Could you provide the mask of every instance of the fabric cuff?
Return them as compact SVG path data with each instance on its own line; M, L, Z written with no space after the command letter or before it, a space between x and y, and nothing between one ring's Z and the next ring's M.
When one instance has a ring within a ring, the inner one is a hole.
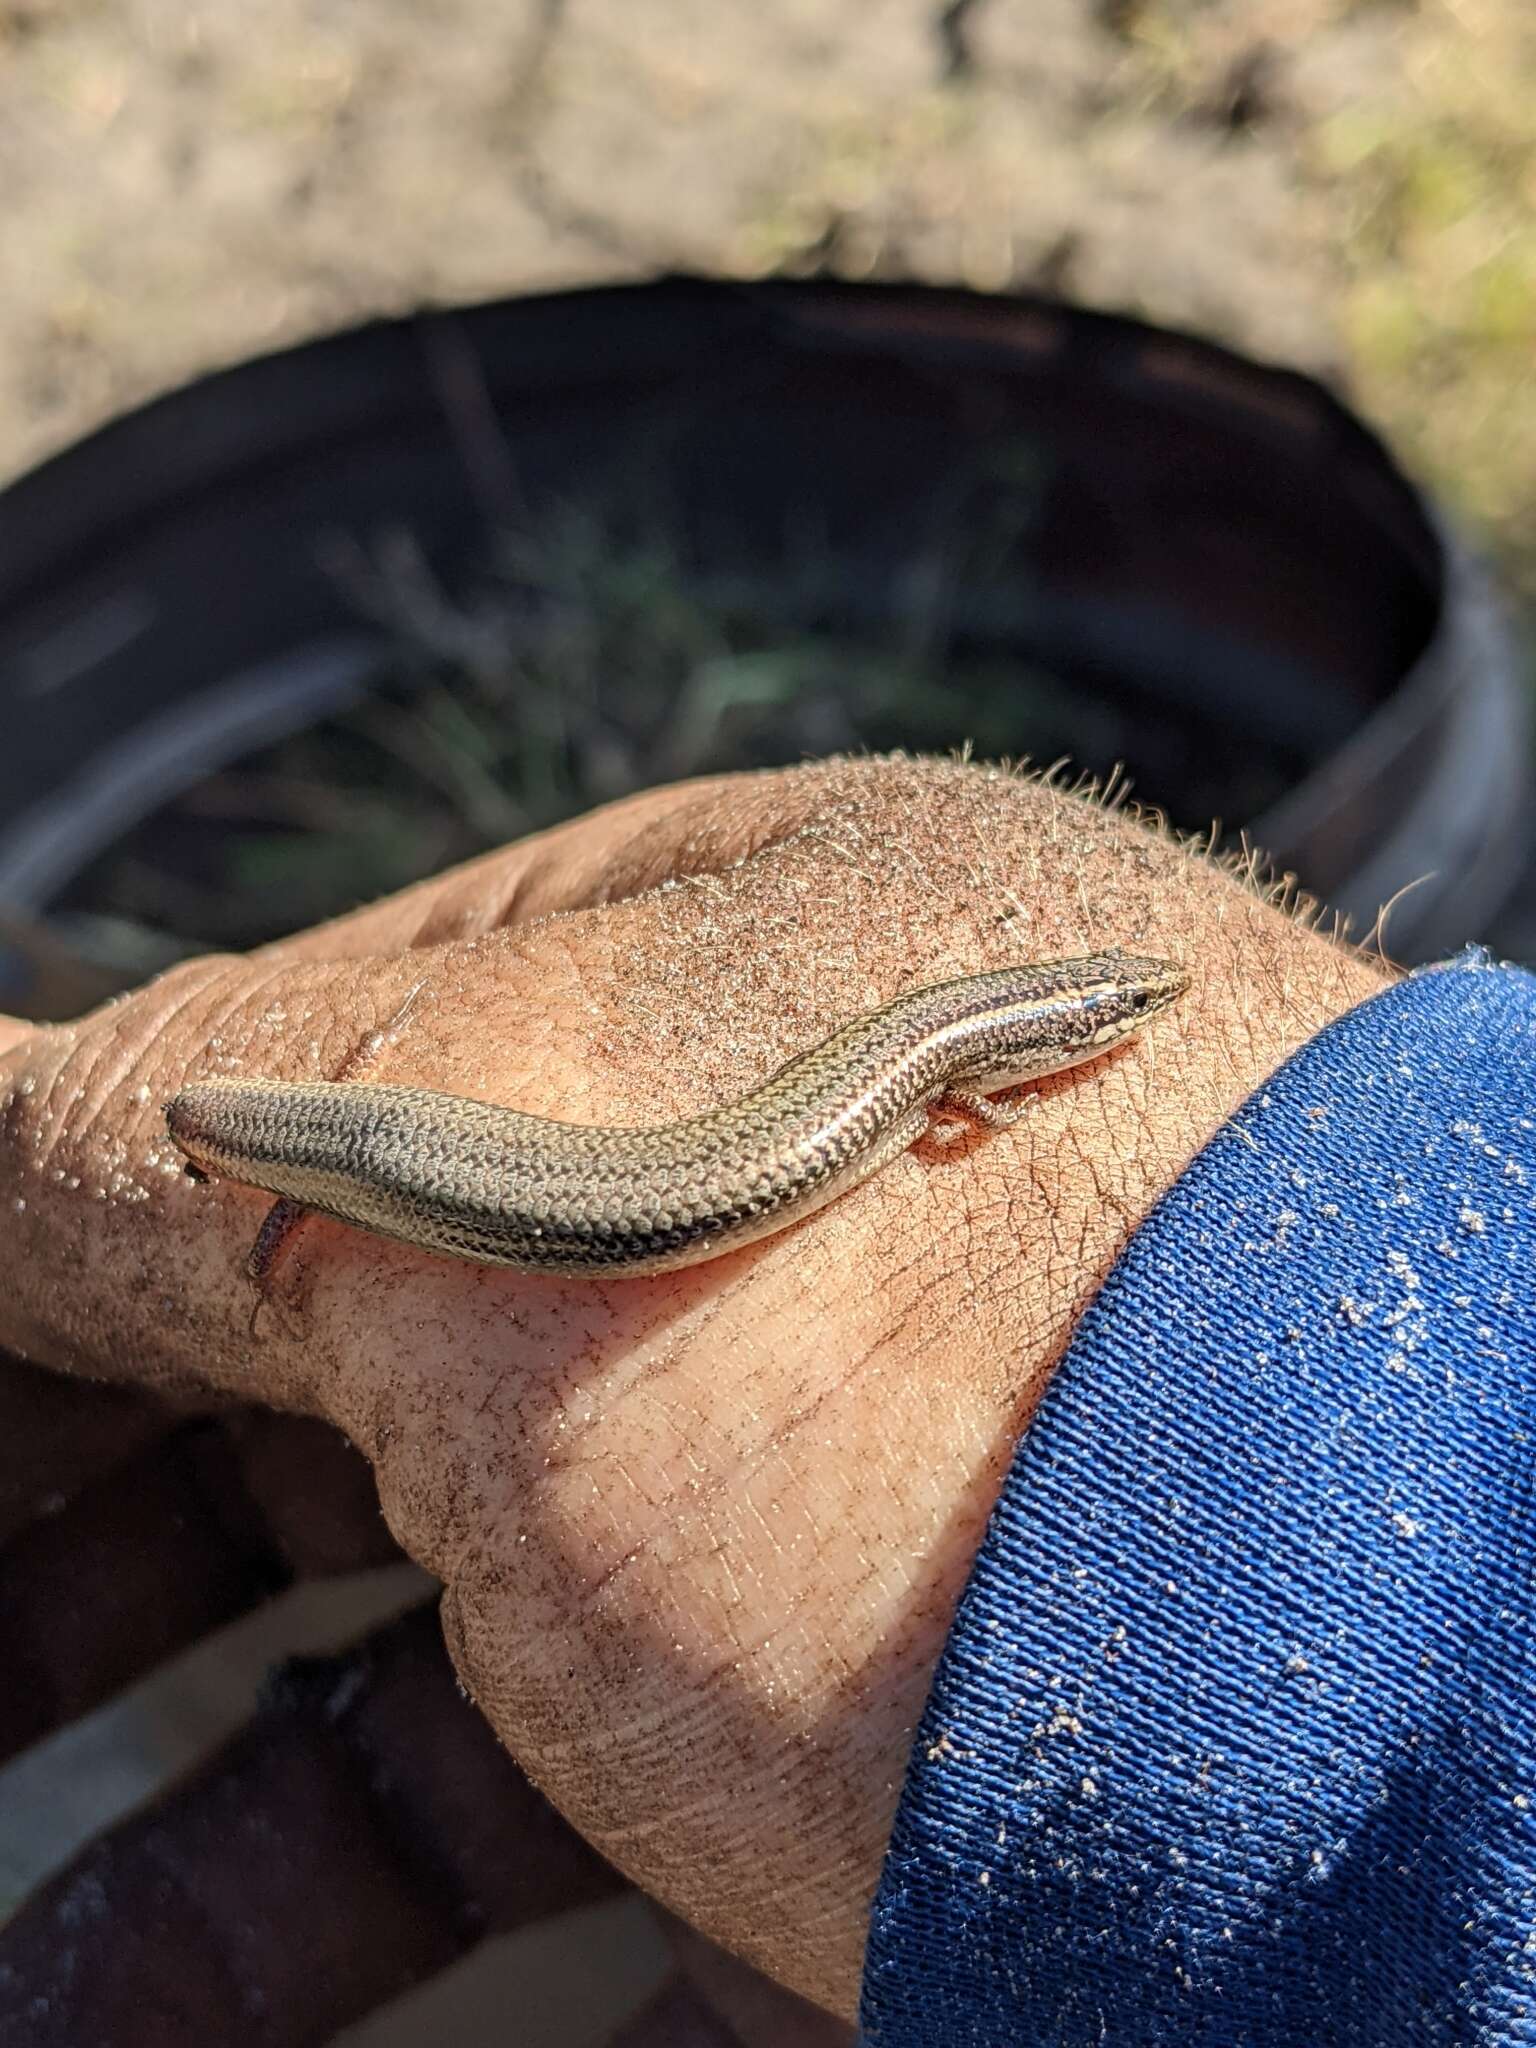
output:
M1340 1019L1294 1056L1213 1140L1139 1230L1087 1314L1018 1452L955 1618L914 1751L872 1919L861 2026L869 2048L1314 2048L1536 2043L1536 1656L1532 1640L1536 1508L1536 979L1472 955L1410 978Z

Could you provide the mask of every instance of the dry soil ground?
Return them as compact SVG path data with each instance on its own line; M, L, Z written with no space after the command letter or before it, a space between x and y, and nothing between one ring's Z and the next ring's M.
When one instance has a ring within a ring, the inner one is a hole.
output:
M17 471L122 406L206 368L376 312L681 266L740 274L821 266L845 275L911 275L998 287L1043 279L1074 295L1213 331L1257 353L1334 374L1487 529L1522 581L1536 589L1529 477L1536 460L1536 13L1522 0L771 0L725 8L698 0L202 0L0 0L0 475Z

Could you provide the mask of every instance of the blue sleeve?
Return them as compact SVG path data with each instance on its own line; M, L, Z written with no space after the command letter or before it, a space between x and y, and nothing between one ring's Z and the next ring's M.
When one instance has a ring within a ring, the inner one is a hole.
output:
M1536 2036L1536 980L1472 956L1410 979L1342 1018L1291 1059L1219 1134L1142 1226L1087 1315L1018 1453L955 1619L915 1747L872 1919L862 2033L870 2048L1504 2048Z

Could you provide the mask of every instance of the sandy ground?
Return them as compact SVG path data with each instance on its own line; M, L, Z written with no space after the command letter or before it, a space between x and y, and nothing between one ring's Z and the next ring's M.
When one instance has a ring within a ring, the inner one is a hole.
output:
M820 265L843 275L903 275L996 287L1042 279L1072 294L1216 332L1262 355L1345 372L1348 220L1316 157L1317 137L1366 101L1390 108L1411 90L1404 7L1319 0L1223 0L1162 10L1121 0L983 0L947 10L915 0L762 0L729 9L679 0L272 0L257 11L234 0L5 0L0 7L0 473L14 473L124 406L204 369L377 312L678 267L746 274Z
M679 268L753 276L781 269L1047 287L1192 327L1337 378L1484 530L1536 595L1536 515L1526 483L1536 459L1536 14L1525 0L759 0L727 8L689 0L271 0L0 0L0 478L19 471L123 407L205 369L378 312Z

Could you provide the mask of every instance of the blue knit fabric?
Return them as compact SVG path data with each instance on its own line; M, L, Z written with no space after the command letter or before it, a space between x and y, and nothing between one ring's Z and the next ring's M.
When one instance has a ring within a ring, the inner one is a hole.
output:
M1144 1224L1088 1313L1017 1457L953 1625L917 1743L872 1920L862 2028L870 2048L1505 2048L1536 2039L1536 980L1471 956L1397 986L1333 1025L1292 1059L1218 1136Z

